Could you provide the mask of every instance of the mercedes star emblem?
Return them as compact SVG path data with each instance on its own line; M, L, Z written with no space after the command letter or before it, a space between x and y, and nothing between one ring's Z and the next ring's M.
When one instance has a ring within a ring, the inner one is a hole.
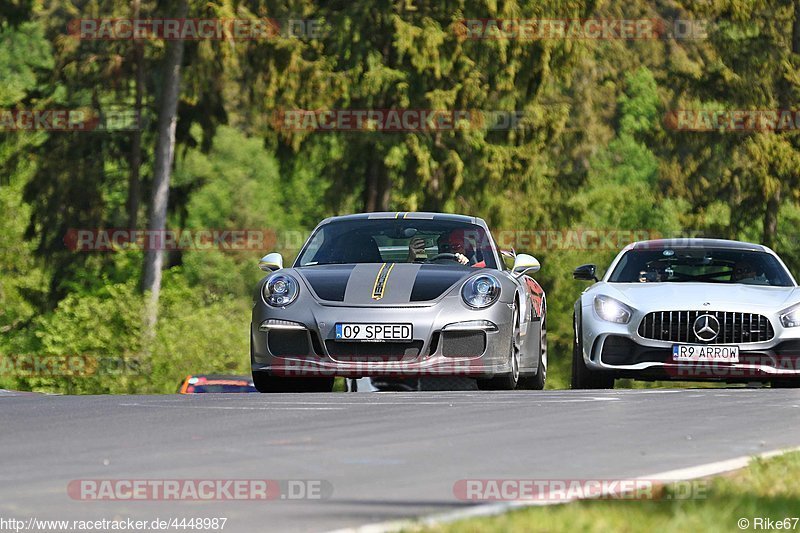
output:
M698 339L704 342L709 342L715 340L719 334L720 326L718 319L714 316L709 314L705 314L698 316L694 322L693 329L694 333Z

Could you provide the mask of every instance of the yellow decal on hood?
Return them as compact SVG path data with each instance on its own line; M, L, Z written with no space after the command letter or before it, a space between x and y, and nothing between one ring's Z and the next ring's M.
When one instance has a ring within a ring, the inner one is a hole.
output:
M381 267L377 275L373 289L372 299L379 300L383 298L389 276L394 266L394 262L387 268L387 263L384 263Z

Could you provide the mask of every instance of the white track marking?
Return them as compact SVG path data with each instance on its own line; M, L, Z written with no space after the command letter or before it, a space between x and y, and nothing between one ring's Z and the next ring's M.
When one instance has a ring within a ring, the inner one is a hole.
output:
M178 405L150 403L146 404L138 403L121 403L120 406L131 407L160 408L200 409L223 410L345 410L345 408L333 407L310 407L280 406L268 406L256 407L244 406L240 407L218 406L196 405Z
M454 511L422 517L418 519L398 520L377 523L351 528L345 528L334 530L328 533L382 533L404 531L412 531L424 526L430 526L473 518L499 515L514 510L534 506L557 505L568 503L577 499L570 500L548 501L539 500L535 501L520 501L500 502L475 505L463 510ZM800 451L800 447L774 450L750 456L741 456L733 459L703 464L681 469L677 469L639 477L631 479L646 480L657 480L666 482L691 480L723 474L744 468L756 459L766 459L776 457L791 452Z
M636 394L665 394L684 393L684 390L660 389L639 389Z
M292 409L301 410L343 410L347 408L337 406L360 406L367 407L390 406L440 406L453 407L463 405L510 405L514 404L527 405L535 405L549 403L559 404L566 403L578 403L616 401L621 399L613 397L589 397L587 398L544 399L537 399L502 401L450 401L446 400L434 401L412 401L388 402L384 401L364 402L339 401L319 402L303 402L279 401L268 405L256 406L247 405L237 406L222 406L198 404L169 403L156 401L144 403L123 403L118 405L129 407L143 407L156 408L160 407L173 408L234 410L288 410Z

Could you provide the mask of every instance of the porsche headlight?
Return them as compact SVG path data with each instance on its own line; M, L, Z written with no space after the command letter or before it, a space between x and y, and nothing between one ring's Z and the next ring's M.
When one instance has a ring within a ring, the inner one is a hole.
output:
M789 308L788 308L781 313L780 319L783 326L787 328L796 327L800 326L800 304L797 304Z
M299 287L297 281L293 278L285 274L272 274L263 287L263 294L265 302L276 307L283 307L289 305L296 299L299 292Z
M607 321L623 324L627 324L630 320L632 315L632 309L625 304L611 297L603 295L597 295L594 300L594 308L600 318Z
M493 304L500 297L501 287L499 282L495 277L488 275L479 275L468 280L463 286L461 292L464 302L471 307L476 308L485 308Z

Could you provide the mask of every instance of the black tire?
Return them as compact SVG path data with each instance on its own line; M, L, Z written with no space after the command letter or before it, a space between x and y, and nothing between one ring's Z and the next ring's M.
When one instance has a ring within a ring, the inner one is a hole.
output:
M796 388L800 387L800 379L776 379L771 381L771 388Z
M480 390L513 390L517 387L519 380L519 319L517 307L515 305L512 316L512 332L510 340L509 353L510 364L512 369L508 374L498 375L488 379L477 379L477 385Z
M614 374L609 372L599 372L590 370L586 365L584 361L580 344L582 333L580 325L573 316L574 330L571 389L614 389Z
M310 378L298 377L290 377L292 378L271 376L265 372L252 372L255 387L261 393L280 393L303 392L332 392L334 381L334 377L314 377Z
M426 391L453 391L476 390L477 388L475 379L459 376L426 376L419 379L419 390Z
M545 388L547 367L547 343L546 320L543 316L541 323L540 334L540 344L539 363L537 373L531 376L521 377L517 386L518 389L531 390L542 390Z

